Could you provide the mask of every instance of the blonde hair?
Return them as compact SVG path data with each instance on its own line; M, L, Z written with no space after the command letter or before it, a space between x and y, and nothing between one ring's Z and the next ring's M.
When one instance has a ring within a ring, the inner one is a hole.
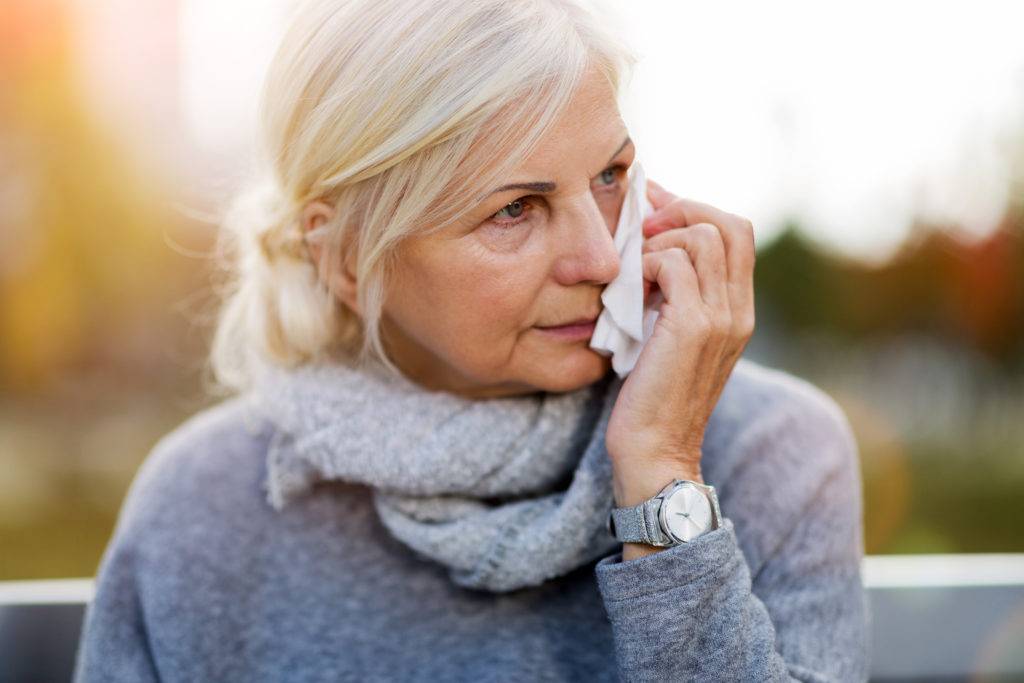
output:
M209 360L215 383L230 390L245 390L252 382L259 363L294 365L324 356L362 362L373 356L394 372L398 371L385 352L379 329L386 286L394 270L396 248L404 237L449 227L477 205L483 193L518 167L565 108L587 69L597 67L618 97L623 77L636 64L636 55L604 27L607 23L586 0L310 0L297 6L265 76L259 112L259 178L238 195L223 217L217 247L229 277L217 318ZM362 318L339 300L317 271L330 273L352 258ZM303 236L300 223L303 207L319 199L335 208L334 218ZM320 264L313 264L306 242L320 241Z

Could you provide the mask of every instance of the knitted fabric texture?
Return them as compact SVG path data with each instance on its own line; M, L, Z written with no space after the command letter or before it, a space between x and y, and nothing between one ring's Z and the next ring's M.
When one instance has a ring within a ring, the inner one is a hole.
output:
M253 405L278 428L267 454L266 496L272 506L280 511L320 480L342 480L372 487L374 508L389 532L420 555L446 566L453 582L467 588L498 592L538 585L616 550L620 543L607 533L606 520L614 501L611 468L604 442L605 427L622 381L610 372L594 384L566 393L537 392L533 394L477 400L422 387L403 376L391 376L378 361L359 367L320 361L292 368L266 367L250 395Z

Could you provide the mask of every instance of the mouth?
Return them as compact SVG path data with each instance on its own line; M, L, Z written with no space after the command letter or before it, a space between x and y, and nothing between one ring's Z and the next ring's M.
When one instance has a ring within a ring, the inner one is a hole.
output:
M583 317L567 322L549 326L536 326L542 329L552 329L575 326L583 326L595 323L598 316L597 314L590 317Z
M591 317L586 317L580 318L557 325L547 326L536 326L536 329L546 334L565 339L587 339L593 334L599 314L596 314Z

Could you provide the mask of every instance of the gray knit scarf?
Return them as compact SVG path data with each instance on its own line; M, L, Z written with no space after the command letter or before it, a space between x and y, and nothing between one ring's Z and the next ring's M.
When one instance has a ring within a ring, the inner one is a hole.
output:
M474 400L443 391L429 390L403 376L392 377L378 360L358 368L330 362L309 363L292 369L266 367L250 395L254 405L277 426L267 457L268 473L265 483L268 501L277 511L320 480L341 480L372 486L374 506L388 532L422 556L446 566L451 580L463 587L500 593L540 584L614 551L621 545L607 533L606 520L613 503L611 469L604 442L605 427L622 381L611 372L594 384L566 393L539 392L528 395Z

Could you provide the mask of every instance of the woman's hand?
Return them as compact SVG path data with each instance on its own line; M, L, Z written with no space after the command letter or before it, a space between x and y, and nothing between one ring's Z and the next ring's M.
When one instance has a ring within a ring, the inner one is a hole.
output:
M646 302L655 284L664 297L655 327L617 398L606 430L606 444L614 469L616 506L632 506L654 495L674 477L701 480L701 449L707 422L735 364L754 331L753 273L755 258L752 224L747 219L693 200L677 197L649 179L648 196L655 211L644 220L643 269Z

